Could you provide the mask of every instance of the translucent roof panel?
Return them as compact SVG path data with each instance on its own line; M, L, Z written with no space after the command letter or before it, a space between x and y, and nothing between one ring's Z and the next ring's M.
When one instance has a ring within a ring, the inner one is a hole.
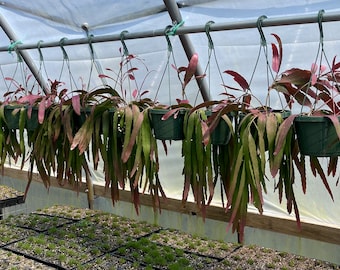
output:
M89 35L96 37L119 35L123 30L132 33L161 30L173 23L163 1L149 0L93 0L67 1L37 0L33 1L19 0L1 0L0 5L1 26L7 24L14 35L14 40L25 45L52 42L58 42L63 39L72 40L88 38L83 26L87 25ZM270 80L264 49L271 55L270 43L275 41L271 33L277 33L282 39L284 52L282 70L292 67L310 68L317 55L320 39L319 27L317 23L264 27L263 31L267 41L267 48L262 47L258 28L210 32L215 47L213 53L209 54L208 40L205 32L188 35L194 49L198 53L200 66L205 73L210 98L220 99L225 90L221 84L231 84L234 82L222 72L227 69L238 71L251 81L252 91L265 101ZM46 82L50 80L61 80L65 87L71 90L83 88L89 90L106 83L112 84L112 81L99 79L99 74L111 74L107 69L116 70L119 66L122 44L120 40L116 41L93 43L93 55L89 44L64 46L66 57L61 46L50 48L42 48L40 54L37 48L26 50L27 55ZM255 22L260 16L265 15L269 18L297 17L311 14L316 16L321 9L327 14L340 13L339 0L219 0L215 1L191 0L177 1L185 26L203 26L209 21L213 21L217 24L250 21ZM126 45L130 53L138 56L144 62L136 62L139 68L135 75L140 86L150 91L149 96L163 102L173 102L180 94L181 88L177 78L177 74L171 67L172 63L178 66L187 65L188 61L179 37L175 35L170 37L174 55L168 60L168 45L164 36L126 40ZM299 201L304 204L299 208L304 217L339 226L340 222L336 209L339 205L340 196L338 190L334 191L335 204L331 201L320 180L308 184L306 196L299 193ZM25 63L19 61L15 52L9 53L7 49L11 42L4 30L0 29L0 95L16 87L5 78L13 78L20 84L26 86L28 90L39 88L33 78L27 83L31 72ZM340 21L323 23L325 49L330 61L335 56L340 54ZM166 187L173 196L180 194L177 187L182 187L182 167L177 165L179 152L174 152L164 159L169 159L169 169L162 167L161 177L175 180ZM278 203L277 194L270 193L266 197L268 210L278 215L286 212L285 206ZM189 99L194 103L202 100L196 84L191 84L187 92ZM274 96L271 105L276 106L280 101ZM331 178L330 183L334 189L336 180ZM311 208L310 200L315 200ZM169 76L166 71L170 67Z

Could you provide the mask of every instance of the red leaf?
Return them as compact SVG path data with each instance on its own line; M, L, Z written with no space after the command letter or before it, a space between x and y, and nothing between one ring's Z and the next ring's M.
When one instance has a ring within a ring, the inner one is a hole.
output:
M135 99L136 98L138 94L138 90L136 88L132 93L132 97Z
M189 104L189 100L183 99L179 99L177 98L176 100L179 105L182 104Z
M282 73L282 76L278 82L281 83L288 83L293 84L297 86L302 86L308 84L309 80L310 82L311 75L311 71L309 70L305 70L297 68L293 68L291 69L286 71Z
M113 78L107 75L103 74L99 74L99 78L106 78L113 79Z
M40 102L38 110L38 121L41 125L43 123L45 114L45 107L44 100Z
M272 61L272 68L277 74L279 71L279 67L280 63L279 62L279 55L278 50L275 44L272 44L272 52L273 56Z
M134 67L133 67L129 69L128 68L127 73L133 73L133 72L138 70L138 68Z
M206 122L202 120L199 122L201 122L202 132L203 139L203 143L205 146L208 145L209 141L209 137L208 136L204 136L208 130L209 128Z
M180 108L177 108L170 110L163 115L161 119L162 120L166 120L172 116L174 116L174 118L176 118L175 116L177 112L181 109Z
M337 168L338 158L337 156L333 157L330 157L330 159L327 172L329 174L327 175L332 175L334 177L336 173Z
M178 68L173 64L171 64L171 67L177 71L179 73L180 73L179 68ZM181 71L185 71L186 68L184 67L182 67L183 70Z
M226 70L226 71L223 72L227 74L228 74L232 76L233 76L234 80L237 82L244 91L249 90L250 90L249 84L248 83L244 77L238 73L234 71L230 70Z
M334 56L332 64L332 70L333 72L340 68L340 62L336 62L338 63L334 62L336 61L336 56Z
M333 201L334 201L333 195L329 185L325 174L321 166L317 157L311 156L310 159L311 167L315 169L314 170L318 172L329 194Z
M187 84L188 84L195 73L197 68L198 62L198 54L196 53L194 53L191 58L188 65L184 78L184 81L183 88L185 88Z
M160 141L162 142L163 147L165 154L166 156L168 152L168 148L165 140Z
M283 53L282 42L280 38L277 34L272 33L271 36L272 34L275 38L278 44L279 49L276 48L278 47L274 44L272 44L273 56L273 60L272 67L274 71L278 73L280 69L282 61ZM274 51L275 49L275 53Z
M143 91L140 95L142 98L142 96L147 94L151 91L148 90Z
M40 98L42 97L39 95L32 94L30 95L24 96L20 98L19 98L18 102L21 103L28 103L32 105L33 104Z
M298 154L299 156L298 144L299 143L295 142L294 149L293 154L292 152L294 162L300 174L302 189L304 194L306 193L307 183L306 173L305 164L305 156L301 155L301 159L299 159Z
M294 194L293 192L293 198L294 210L297 223L298 229L301 230L301 224L299 212L298 208Z
M80 110L81 110L80 100L80 96L78 95L73 95L72 98L72 105L74 112L78 115L80 115L81 114Z
M247 107L250 106L251 100L251 95L244 95L243 98L243 105L244 103Z

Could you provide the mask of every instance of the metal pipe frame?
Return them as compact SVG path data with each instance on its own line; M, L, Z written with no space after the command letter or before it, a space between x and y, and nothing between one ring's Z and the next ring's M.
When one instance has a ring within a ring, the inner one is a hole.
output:
M49 93L49 87L47 83L43 78L37 67L28 52L22 49L17 48L20 55L30 70L40 86L43 90L45 94ZM0 25L10 40L14 42L19 40L18 39L13 31L10 26L2 15L0 13ZM6 52L9 49L7 48Z
M266 18L261 25L263 27L271 27L292 25L305 24L318 23L318 14L313 14L311 15L292 16L272 18ZM211 25L210 32L219 31L237 30L246 29L257 28L257 20L246 20L248 21L221 23L215 23ZM124 40L149 38L161 36L164 36L164 32L164 28L138 32L129 32L124 35ZM196 26L182 26L176 31L175 35L179 35L201 33L205 32L205 25L200 25ZM115 41L121 41L120 33L118 34L99 36L94 36L91 40L92 43L97 43ZM325 13L322 19L322 23L340 21L340 12L336 12L329 14ZM75 39L70 39L64 40L63 46L86 44L89 42L88 38L77 38ZM59 47L61 42L59 41L46 42L40 43L40 48ZM37 42L33 44L20 44L17 46L18 50L36 49L38 47ZM8 51L8 47L0 47L0 52Z
M261 22L261 27L270 27L290 25L305 24L318 23L320 19L317 13L312 15L290 16L278 18L267 18ZM205 30L206 25L200 26L183 26L177 29L174 35L178 35L189 60L194 52L194 49L187 34L201 33L206 31ZM38 44L18 44L16 48L43 89L46 94L48 91L48 86L37 69L29 54L23 50L35 49L38 48ZM210 32L217 31L222 31L246 29L254 28L258 27L258 20L246 20L248 21L221 23L215 23L210 26ZM156 37L165 35L164 29L160 29L131 33L127 32L124 36L124 40L133 39L139 39ZM178 22L183 21L178 7L175 1L164 0L164 4L165 4L172 20ZM121 34L114 34L116 35L94 36L90 39L92 43L109 42L121 40ZM11 40L16 41L15 33L11 29L4 18L0 15L0 24L4 31ZM89 44L89 39L88 38L65 39L62 46L72 45ZM197 82L201 92L203 100L209 100L208 88L206 84L205 80L197 80ZM323 14L322 22L329 22L340 21L340 12L328 14ZM39 44L40 48L56 47L60 46L60 41L54 41L52 42L46 42ZM201 75L203 74L201 69L198 65L196 75ZM8 47L0 47L0 52L8 51Z
M209 88L206 82L206 80L202 79L198 79L198 77L204 74L204 73L200 65L198 65L196 69L195 75L196 77L196 82L199 88L201 94L204 101L206 101L210 100L209 93ZM172 0L164 0L164 3L172 20L178 23L182 21L182 17L176 2ZM194 46L193 46L189 37L188 34L183 34L178 36L180 40L187 57L187 58L189 62L191 58L195 52Z

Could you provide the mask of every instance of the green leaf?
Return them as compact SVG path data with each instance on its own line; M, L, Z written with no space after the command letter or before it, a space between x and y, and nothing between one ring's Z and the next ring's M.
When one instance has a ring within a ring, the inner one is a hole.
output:
M227 201L228 199L227 206L227 210L232 204L232 200L240 175L241 170L243 170L243 145L240 145L236 160L235 159L235 163L232 168L232 176L230 186L228 191L227 189Z
M278 130L278 124L277 119L275 114L271 113L269 114L268 114L266 122L266 131L268 144L268 148L270 157L269 162L271 162L271 159L274 151L275 143L275 138Z
M94 125L92 119L94 118L90 117L86 119L86 120L82 126L75 135L70 148L72 150L74 150L77 146L80 154L83 154L84 152L88 147L91 140L94 128Z
M280 126L276 137L276 145L274 153L274 155L276 155L280 152L283 147L285 143L286 137L289 131L292 127L294 122L294 119L298 116L296 115L291 115L283 121Z
M235 199L233 195L232 212L231 217L229 223L227 227L227 232L232 224L233 223L239 224L239 220L235 218L237 215L240 209L240 203L241 201L243 196L245 195L244 190L246 187L246 177L245 166L242 166L242 169L240 173L240 177L238 178L239 182L238 190ZM247 196L249 195L247 194L246 194Z
M124 139L124 146L122 154L122 160L125 164L129 158L131 154L133 146L135 145L136 138L143 121L144 117L143 111L138 113L138 119L137 117L136 122L134 122L132 131L128 142L127 143ZM127 129L126 132L128 132Z

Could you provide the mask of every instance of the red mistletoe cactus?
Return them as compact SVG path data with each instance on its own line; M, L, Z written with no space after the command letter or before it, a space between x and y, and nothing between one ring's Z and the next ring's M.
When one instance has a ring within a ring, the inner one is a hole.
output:
M336 115L340 114L339 88L340 70L340 62L336 62L336 57L334 57L331 68L328 71L326 66L313 63L310 70L301 69L299 68L293 68L282 72L281 76L275 80L271 87L271 88L283 93L287 97L294 99L301 105L311 108L311 114L319 114L321 110L326 110L330 113Z

